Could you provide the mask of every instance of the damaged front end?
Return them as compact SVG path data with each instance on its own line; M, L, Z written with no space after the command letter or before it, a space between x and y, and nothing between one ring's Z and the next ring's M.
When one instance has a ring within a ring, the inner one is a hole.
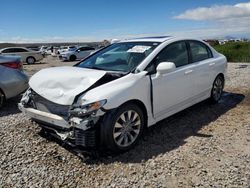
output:
M20 103L18 105L20 110L30 117L35 121L43 128L48 131L54 133L54 135L64 141L66 141L73 145L87 147L95 147L97 144L96 138L97 130L97 126L99 125L100 119L105 113L102 107L106 104L107 100L102 100L87 104L85 100L80 100L72 105L61 105L50 101L41 96L34 91L30 87L23 96Z

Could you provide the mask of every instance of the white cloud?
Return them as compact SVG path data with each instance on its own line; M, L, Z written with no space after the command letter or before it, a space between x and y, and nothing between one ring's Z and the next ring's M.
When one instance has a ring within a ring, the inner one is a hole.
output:
M168 34L172 36L185 37L198 38L205 39L218 38L222 38L228 35L233 35L237 34L238 35L245 36L249 34L249 30L242 28L234 27L236 28L224 28L223 30L220 28L216 27L212 27L210 28L203 28L193 29L182 31L177 31L169 32Z
M90 36L75 36L71 37L53 36L47 36L39 38L32 38L17 36L9 38L4 39L6 40L1 40L0 38L0 43L6 43L4 42L11 43L54 43L59 42L57 43L64 42L71 42L75 43L82 42L99 42L104 40L118 39L123 39L139 37L152 36L157 35L155 34L149 34L143 33L145 34L121 34L102 36L97 35L99 34L94 34Z
M210 7L201 7L194 9L188 10L181 14L174 17L174 18L178 19L197 20L213 20L224 19L233 18L250 17L250 2L246 2L248 3L241 3L234 5L226 5L218 6L218 5Z
M114 38L121 39L147 36L166 35L179 36L188 37L211 38L215 38L222 37L228 35L233 35L250 36L250 2L245 3L240 3L233 5L217 5L209 7L201 7L189 10L186 11L174 17L174 19L178 19L191 20L199 22L201 21L207 23L208 21L207 27L198 28L194 29L189 29L175 30L173 28L172 32L162 33L146 33L136 34L132 32L137 29L131 28L122 28L106 30L101 30L97 32L92 33L88 36L74 36L70 37L54 36L46 36L38 38L27 37L19 36L13 37L9 37L4 30L0 28L0 42L25 43L38 43L42 42L46 43L53 42L86 42L101 41L105 39L110 39Z
M11 43L48 43L55 42L53 43L59 42L57 43L64 42L71 42L75 43L80 42L90 42L101 41L101 39L90 36L88 37L79 36L71 37L52 36L48 36L39 38L31 38L18 36L14 36L16 37L7 38L3 40L0 40L0 43L6 43L4 42Z
M210 7L201 7L194 9L188 10L181 14L174 17L176 19L180 19L198 21L204 21L209 22L209 25L213 25L209 28L197 29L194 33L201 35L205 37L216 37L225 35L244 34L250 34L250 2L245 3L241 3L233 5L224 5L218 6L218 5Z

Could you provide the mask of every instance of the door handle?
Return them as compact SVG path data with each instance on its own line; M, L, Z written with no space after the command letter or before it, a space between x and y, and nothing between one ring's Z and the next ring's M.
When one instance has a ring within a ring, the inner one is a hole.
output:
M185 73L186 75L192 73L194 71L192 70L187 70Z
M211 66L215 65L215 63L210 63L209 66Z

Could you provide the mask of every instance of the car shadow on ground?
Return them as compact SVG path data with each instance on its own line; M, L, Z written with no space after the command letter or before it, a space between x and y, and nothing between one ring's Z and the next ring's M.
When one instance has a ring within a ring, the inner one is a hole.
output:
M11 115L19 113L21 113L21 112L18 108L17 104L20 102L21 97L19 94L19 96L9 99L6 101L5 101L4 105L0 110L0 117Z
M39 65L48 64L47 62L36 62L32 64L28 64L26 63L23 65L28 66L35 66Z
M61 141L51 138L48 139L55 141L69 151L77 155L82 159L84 163L92 164L101 163L107 164L115 162L130 163L139 163L147 160L175 149L185 144L188 137L193 136L202 137L206 138L209 137L213 137L213 135L207 134L202 134L198 131L203 127L207 126L211 122L216 121L220 116L224 114L231 109L236 107L238 104L244 100L245 96L242 94L225 92L222 98L218 104L211 105L208 100L199 103L191 107L172 116L161 121L155 125L145 130L145 131L141 140L134 149L131 150L122 154L117 155L106 152L108 151L103 151L99 150L95 152L91 152L86 150L79 150L66 144L63 144Z

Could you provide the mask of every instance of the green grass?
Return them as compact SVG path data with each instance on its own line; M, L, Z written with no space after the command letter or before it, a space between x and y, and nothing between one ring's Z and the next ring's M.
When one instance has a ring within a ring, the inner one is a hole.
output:
M236 42L232 43L227 43L223 45L217 45L213 47L220 53L224 54L227 58L228 62L250 62L250 42Z

